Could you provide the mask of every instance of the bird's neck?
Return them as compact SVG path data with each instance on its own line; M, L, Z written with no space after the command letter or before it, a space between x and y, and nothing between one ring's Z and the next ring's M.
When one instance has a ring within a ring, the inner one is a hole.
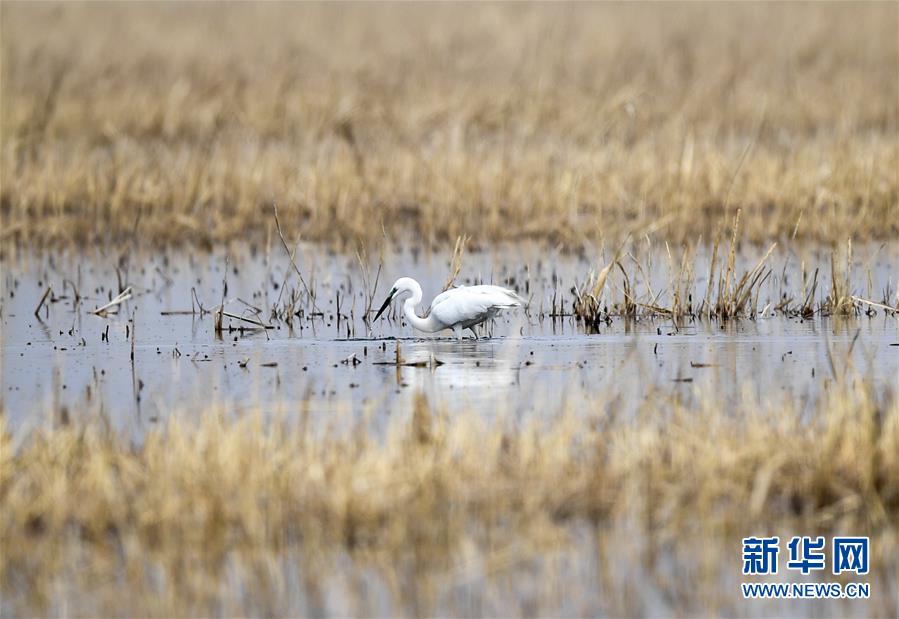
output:
M407 299L404 304L404 315L411 326L420 331L431 333L441 330L442 326L437 323L433 315L430 315L426 318L421 318L416 314L415 309L422 296L419 294Z

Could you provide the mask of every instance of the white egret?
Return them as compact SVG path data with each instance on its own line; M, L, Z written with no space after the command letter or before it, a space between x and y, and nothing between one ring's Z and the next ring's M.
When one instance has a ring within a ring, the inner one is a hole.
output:
M408 291L412 295L404 301L403 314L414 329L424 332L431 333L447 329L453 330L457 338L461 340L464 329L468 329L478 338L474 327L494 317L500 310L524 306L526 302L513 291L499 286L491 285L461 286L444 291L433 299L431 306L425 317L419 317L415 310L422 299L422 290L418 282L411 278L403 277L395 282L383 304L375 316L376 321L395 298Z

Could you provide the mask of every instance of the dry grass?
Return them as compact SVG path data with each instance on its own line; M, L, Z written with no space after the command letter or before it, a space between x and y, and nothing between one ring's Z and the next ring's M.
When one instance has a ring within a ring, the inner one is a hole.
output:
M889 588L899 568L899 401L891 391L879 390L859 379L833 381L810 412L776 399L756 401L749 390L727 412L711 393L697 393L693 404L662 393L649 393L633 418L618 416L613 392L574 406L575 394L523 425L501 416L490 422L479 414L444 410L420 399L411 418L394 417L385 435L373 432L366 414L347 429L324 429L303 413L289 422L252 413L238 418L220 409L207 410L192 421L184 410L137 445L109 431L96 415L70 415L19 442L0 425L0 575L7 609L29 613L58 609L75 614L312 614L340 556L373 570L390 596L389 610L430 615L441 588L465 576L460 557L472 554L499 571L510 548L531 556L562 548L573 525L584 524L638 556L644 574L653 574L657 562L691 567L667 572L668 603L682 611L700 612L733 604L738 595L722 585L723 572L739 573L739 537L769 531L864 534L872 536L873 613L896 615ZM636 601L626 596L606 611L632 615ZM567 582L566 596L596 586L589 582ZM365 595L366 585L357 582L347 596Z
M290 235L347 243L413 234L416 243L450 246L459 235L470 235L473 244L531 238L574 245L593 239L655 230L670 242L707 235L741 207L748 238L770 242L799 228L799 237L834 241L895 238L899 231L897 10L896 3L811 4L434 6L294 5L24 4L2 3L2 134L0 207L4 241L138 240L155 244L265 237L271 225L270 204L276 200Z
M860 280L854 278L852 242L847 242L844 250L834 249L829 252L830 287L819 300L818 275L824 265L818 266L810 277L805 261L791 264L791 253L775 255L776 243L764 250L752 246L749 254L757 256L748 268L740 269L738 263L741 212L737 211L724 260L720 233L708 249L699 242L683 245L679 260L669 245L665 245L668 268L665 289L654 289L652 283L654 248L647 236L645 244L625 242L610 261L597 271L593 269L582 284L573 286L572 314L587 325L596 327L614 317L660 316L674 319L697 318L733 319L775 315L809 318L817 314L824 316L872 316L882 312L889 317L899 315L899 290L894 290L888 282L879 299L860 297ZM874 293L871 286L871 262L886 244L869 255L865 268L868 279L867 294ZM777 257L784 261L778 273L772 263ZM701 269L706 275L698 286L697 273ZM697 256L701 248L710 250L708 256ZM771 297L772 287L778 293ZM769 292L762 293L767 283ZM856 276L863 269L855 268Z

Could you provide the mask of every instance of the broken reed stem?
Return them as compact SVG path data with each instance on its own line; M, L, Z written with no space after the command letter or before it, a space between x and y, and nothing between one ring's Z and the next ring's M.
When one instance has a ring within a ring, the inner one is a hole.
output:
M128 286L118 295L109 302L101 307L95 308L92 312L93 314L105 317L108 314L109 310L132 298L132 287Z
M222 290L222 295L221 302L216 311L214 325L214 333L219 336L222 332L222 328L225 300L227 293L227 287L228 257L226 254L225 259L225 267L223 275Z
M243 316L220 310L220 315L226 317L247 322L256 326L260 328L269 329L273 329L276 328L272 325L266 324L257 319L250 318Z
M48 286L45 292L42 296L34 312L34 316L40 320L39 312L52 292L52 287Z
M819 268L816 267L812 279L811 285L806 292L806 278L803 262L803 278L802 276L804 297L801 313L802 316L810 316L814 314L814 301L818 283Z
M449 275L443 286L442 291L449 290L454 284L455 279L461 271L463 254L467 243L469 239L467 235L457 236L451 261Z
M854 296L850 297L852 301L865 304L874 307L880 308L886 310L890 312L899 312L899 306L895 307L890 306L882 303L878 303L864 298L852 295Z

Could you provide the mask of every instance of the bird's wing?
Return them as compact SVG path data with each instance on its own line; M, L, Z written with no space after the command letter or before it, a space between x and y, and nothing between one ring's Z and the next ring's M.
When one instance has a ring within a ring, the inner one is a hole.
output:
M492 299L495 307L511 307L522 306L526 304L524 300L512 290L500 286L492 285L478 285L476 286L465 287L467 291L488 296Z
M442 324L451 325L484 317L492 311L504 308L509 308L523 305L524 301L512 291L498 286L488 285L479 285L449 289L435 297L431 305L430 311Z

